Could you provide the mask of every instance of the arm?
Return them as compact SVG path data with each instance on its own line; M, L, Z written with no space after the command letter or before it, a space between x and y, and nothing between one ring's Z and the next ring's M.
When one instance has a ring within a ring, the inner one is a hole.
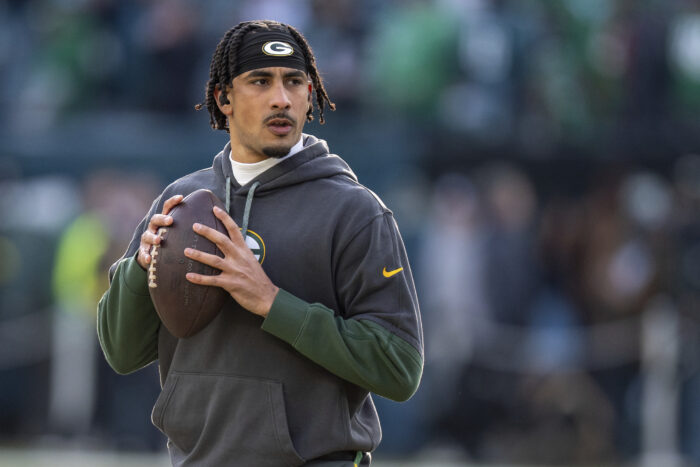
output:
M370 319L346 319L334 315L333 311L318 303L310 304L281 289L263 325L262 329L286 341L302 354L338 376L377 394L395 401L404 401L410 398L418 388L422 373L423 361L422 354L405 340Z
M123 259L118 263L109 288L98 304L97 328L99 341L108 363L117 373L128 374L145 366L157 359L157 339L160 322L148 292L146 271L141 268L134 256Z
M390 212L377 217L359 232L343 250L336 268L336 287L345 312L340 314L318 303L310 304L281 289L263 325L263 329L289 343L301 353L338 376L380 395L396 401L406 401L417 389L421 378L423 365L422 327L417 299L409 265L398 230Z
M157 345L160 322L148 292L146 268L151 260L149 252L152 245L160 243L160 238L157 234L157 228L172 224L172 219L166 214L183 199L179 194L168 199L164 204L161 213L157 215L160 197L154 202L149 213L138 227L124 257L110 268L110 286L98 304L98 319L97 324L99 341L108 362L117 373L126 374L135 371L157 359Z

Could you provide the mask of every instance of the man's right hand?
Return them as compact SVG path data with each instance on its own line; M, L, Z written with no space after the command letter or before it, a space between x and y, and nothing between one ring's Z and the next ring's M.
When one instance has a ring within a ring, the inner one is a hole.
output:
M147 228L142 235L137 258L137 262L143 269L147 269L152 259L150 254L152 246L160 243L161 239L158 233L158 228L172 224L172 218L168 214L174 206L180 203L183 199L183 195L176 195L168 199L164 204L162 213L153 215L150 220Z

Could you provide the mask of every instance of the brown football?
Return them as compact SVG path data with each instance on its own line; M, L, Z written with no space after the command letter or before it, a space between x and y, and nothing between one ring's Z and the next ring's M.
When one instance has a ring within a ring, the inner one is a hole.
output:
M148 271L148 282L150 294L156 310L162 322L172 335L179 338L189 337L199 332L215 318L229 295L225 290L219 287L198 285L188 281L185 276L188 271L204 275L217 275L219 270L184 256L184 250L188 247L223 257L216 245L193 231L193 223L200 223L228 235L225 226L214 216L213 207L217 206L225 210L223 203L209 190L200 189L188 195L169 212L174 222L169 226L160 228L161 243L152 247L151 253L152 259Z

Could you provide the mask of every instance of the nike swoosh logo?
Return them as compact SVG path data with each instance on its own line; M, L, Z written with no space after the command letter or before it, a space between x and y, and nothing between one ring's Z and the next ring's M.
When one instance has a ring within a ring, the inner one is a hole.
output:
M382 273L384 277L388 278L393 276L397 274L403 270L403 267L391 271L387 271L386 268L385 266Z

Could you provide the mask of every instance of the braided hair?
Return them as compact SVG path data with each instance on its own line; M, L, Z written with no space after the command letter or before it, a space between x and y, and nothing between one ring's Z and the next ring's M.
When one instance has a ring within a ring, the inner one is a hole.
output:
M219 110L215 97L215 91L218 89L225 92L228 87L232 85L233 75L236 65L239 47L245 35L255 29L287 30L301 47L316 96L316 101L319 111L319 123L324 124L324 108L326 103L331 110L335 110L335 104L331 102L318 71L312 50L303 35L291 26L274 21L267 20L243 22L227 31L217 46L212 58L210 66L210 74L205 91L205 102L196 105L194 109L199 110L205 105L210 115L210 124L213 129L229 132L226 116ZM308 121L313 121L313 105L311 105L306 116Z

